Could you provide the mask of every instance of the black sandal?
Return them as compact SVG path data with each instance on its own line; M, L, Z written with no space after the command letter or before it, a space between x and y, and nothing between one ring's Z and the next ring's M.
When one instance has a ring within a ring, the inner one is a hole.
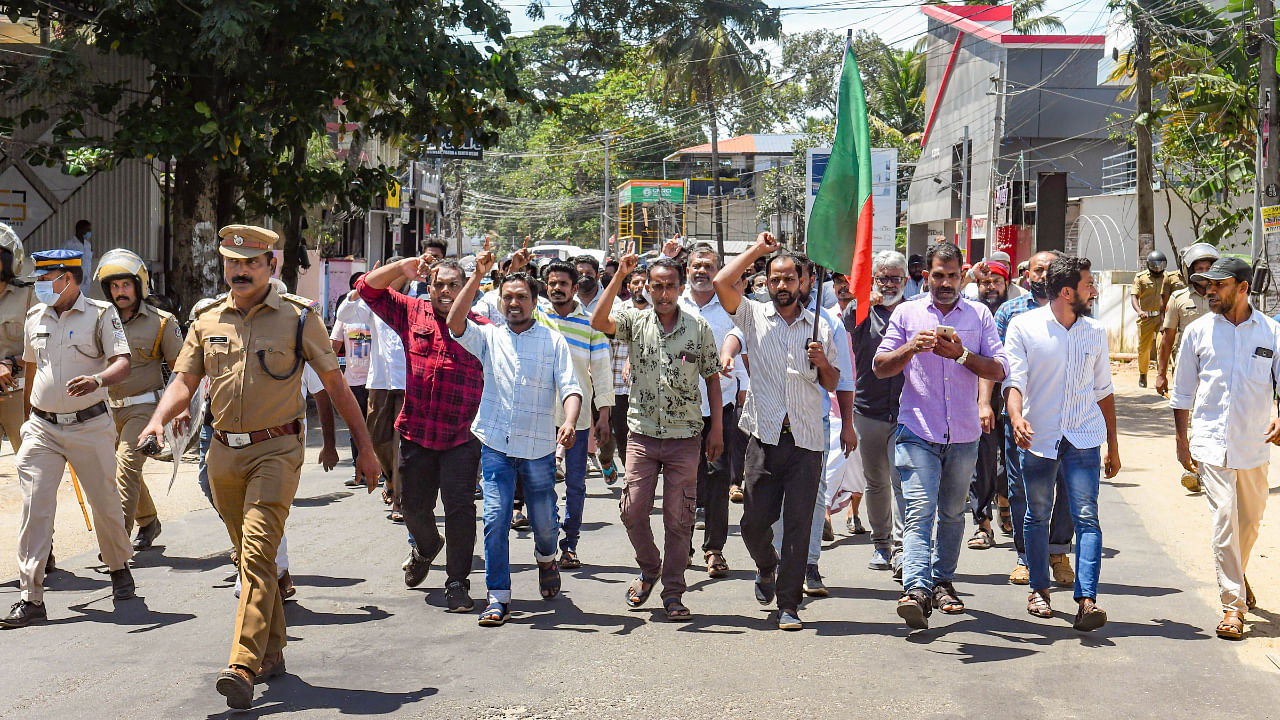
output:
M502 626L506 622L508 614L508 604L497 602L490 602L478 618L478 626L495 627Z
M542 598L548 600L553 598L561 591L561 580L558 566L555 560L551 560L545 568L542 563L538 563L539 585Z
M933 590L933 599L934 607L945 614L959 614L964 612L965 608L964 603L957 597L956 592L951 582L937 582Z
M688 608L682 604L681 599L675 596L671 596L663 599L663 604L667 617L668 621L679 622L687 621L691 620L691 614Z
M628 586L626 590L626 600L629 607L636 608L642 606L649 598L653 589L657 582L657 578L652 578L641 575L632 581Z

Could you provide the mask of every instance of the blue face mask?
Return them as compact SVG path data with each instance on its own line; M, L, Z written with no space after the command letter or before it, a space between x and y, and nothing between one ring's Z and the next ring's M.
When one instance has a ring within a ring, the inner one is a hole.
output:
M60 292L53 290L56 280L40 281L39 280L34 282L34 292L40 302L49 305L54 305L60 299Z

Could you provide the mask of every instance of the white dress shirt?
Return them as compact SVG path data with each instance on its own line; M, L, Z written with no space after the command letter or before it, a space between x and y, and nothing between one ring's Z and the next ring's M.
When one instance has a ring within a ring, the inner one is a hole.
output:
M1280 370L1280 325L1254 308L1248 319L1237 326L1221 315L1210 313L1194 321L1184 329L1169 404L1172 409L1191 410L1190 450L1194 460L1216 466L1242 470L1255 468L1269 463L1270 449L1265 440L1267 427L1274 415L1275 382Z
M371 328L372 340L372 350L368 374L366 380L366 387L371 390L404 390L406 386L407 364L405 353L400 336L386 323L373 312L363 299L358 298L353 302L347 303L339 308L335 319L349 325L363 325Z
M1030 452L1036 456L1057 459L1059 441L1065 437L1075 448L1086 449L1098 447L1106 440L1107 430L1104 417L1097 403L1113 393L1106 328L1092 317L1078 317L1069 329L1064 327L1053 313L1050 305L1046 305L1019 315L1010 323L1005 342L1005 349L1009 362L1009 376L1005 386L1018 389L1023 397L1023 415L1033 431Z
M711 300L705 305L700 306L692 296L688 287L679 298L680 304L691 312L702 317L711 328L716 344L718 356L723 350L725 339L731 335L737 337L741 344L743 339L742 333L734 324L732 319L722 306L717 295L713 294ZM736 398L735 385L721 374L721 392L722 406L732 404ZM704 418L711 416L707 396L706 383L704 379L699 385L701 404L701 411ZM739 380L746 375L741 363L735 363L733 378Z

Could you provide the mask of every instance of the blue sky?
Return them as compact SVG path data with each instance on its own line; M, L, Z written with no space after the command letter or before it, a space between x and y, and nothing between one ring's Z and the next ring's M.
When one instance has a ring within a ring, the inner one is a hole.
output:
M817 29L828 29L839 33L847 28L873 30L891 45L909 45L924 32L926 24L918 3L907 0L786 0L776 5L783 8L783 32L794 33ZM1045 13L1058 15L1072 34L1104 34L1110 13L1106 0L1047 0ZM506 0L500 4L510 13L515 34L524 34L541 25L557 21L557 15L568 11L568 0L550 0L546 8L547 21L533 22L524 13L525 3Z

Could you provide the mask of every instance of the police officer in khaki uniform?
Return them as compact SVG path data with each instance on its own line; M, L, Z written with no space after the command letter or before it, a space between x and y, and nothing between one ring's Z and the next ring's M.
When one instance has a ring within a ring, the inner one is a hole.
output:
M131 373L127 379L109 389L109 400L118 436L116 447L117 470L116 474L127 530L132 531L136 520L138 533L132 545L135 551L149 549L161 530L161 524L142 473L146 456L138 449L137 438L153 413L165 386L162 362L174 366L182 346L181 325L173 315L150 305L142 299L149 293L149 272L140 257L127 249L113 249L103 255L95 274L104 296L114 304L122 321L131 352Z
M1206 287L1193 284L1191 287L1183 287L1173 292L1167 304L1162 326L1162 331L1158 356L1155 390L1162 395L1167 395L1168 389L1167 375L1174 349L1183 329L1196 319L1209 312L1208 301L1205 295ZM1189 275L1206 272L1221 255L1214 246L1204 243L1197 243L1188 247L1183 253L1183 264Z
M115 480L114 429L107 405L107 387L129 377L129 348L118 315L111 304L93 300L81 294L81 253L69 249L33 253L38 303L27 314L25 324L25 401L32 417L22 427L22 445L15 462L24 501L18 543L21 597L0 624L9 627L20 627L46 618L42 586L52 538L57 489L69 463L93 511L93 522L102 558L110 570L115 600L133 598L134 582L127 565L132 553Z
M1182 285L1177 276L1166 273L1167 259L1161 251L1153 250L1146 259L1146 269L1135 276L1131 292L1131 305L1138 314L1137 321L1139 336L1138 354L1139 386L1146 388L1148 369L1155 350L1155 336L1161 325L1166 303L1172 292Z
M301 389L303 362L311 364L361 449L356 468L371 493L381 473L361 413L344 379L320 316L310 310L311 300L278 292L268 283L277 266L272 252L279 239L275 232L253 226L231 225L219 231L225 278L231 289L229 295L205 308L190 327L174 369L174 377L138 441L144 444L150 435L162 439L164 424L183 412L201 377L210 376L209 400L215 434L206 459L213 498L237 552L241 585L234 643L228 667L219 673L215 686L233 709L250 708L254 684L284 672L285 619L275 560L288 512L299 482L305 439L300 433L305 406Z
M36 302L31 285L16 282L23 272L26 260L23 246L15 231L6 224L0 223L0 388L6 393L0 396L0 427L8 438L16 455L21 445L21 425L27 420L22 394L8 390L20 390L23 386L24 323L27 313Z

